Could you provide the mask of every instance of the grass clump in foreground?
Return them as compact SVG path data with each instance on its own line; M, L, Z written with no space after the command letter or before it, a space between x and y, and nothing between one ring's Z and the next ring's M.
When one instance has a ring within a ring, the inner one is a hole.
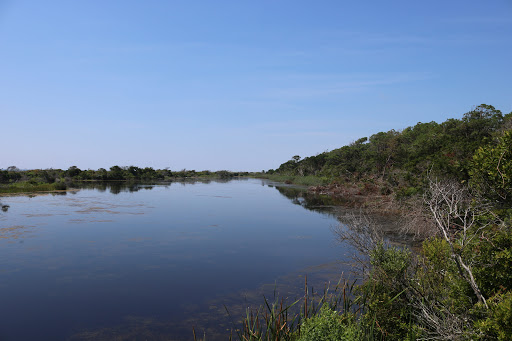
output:
M318 314L304 321L301 327L300 336L298 341L322 340L329 341L345 341L358 340L361 335L355 322L353 315L349 314L340 314L326 304L323 305Z
M362 316L360 297L354 294L355 283L347 280L340 281L331 292L328 286L320 296L313 291L309 292L306 278L305 293L303 297L291 303L282 298L278 298L275 292L273 301L264 298L264 305L258 309L247 309L246 315L241 328L235 329L239 340L244 341L269 341L273 340L302 341L316 340L314 341L373 340L373 334L363 329L363 325L358 317Z
M331 341L414 340L418 337L417 327L409 323L404 334L397 338L397 334L389 333L381 327L375 304L379 303L378 311L389 311L393 309L398 298L403 292L387 300L376 302L374 294L369 286L359 286L352 282L345 280L336 286L334 292L330 293L328 289L320 296L306 292L303 298L289 304L286 304L284 299L274 298L273 302L264 298L265 305L256 310L248 309L241 329L236 329L239 341ZM232 340L232 336L228 339Z
M248 309L241 328L235 330L239 341L346 341L395 340L407 341L414 340L429 334L425 327L414 321L415 312L408 301L410 292L397 283L405 276L408 268L410 253L406 250L381 245L369 256L374 267L365 281L360 285L343 279L331 293L328 288L320 296L313 292L309 294L306 283L306 293L302 298L290 303L275 297L273 302L264 297L264 305L258 309ZM484 325L490 329L504 321L495 319ZM453 340L466 340L463 338L456 338Z

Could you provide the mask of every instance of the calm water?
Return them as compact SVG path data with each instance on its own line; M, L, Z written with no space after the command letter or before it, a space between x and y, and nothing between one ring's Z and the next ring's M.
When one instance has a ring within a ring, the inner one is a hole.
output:
M331 229L338 221L322 204L322 200L310 196L306 202L298 188L278 186L262 180L246 179L226 182L194 183L173 183L169 185L89 188L63 195L44 195L32 197L5 197L2 202L11 206L7 212L0 212L0 340L160 340L192 340L192 325L201 335L204 330L208 340L225 340L233 325L226 316L224 305L231 311L235 324L247 305L262 303L262 294L278 290L281 296L299 297L304 284L303 275L321 287L326 281L337 280L346 267L338 261L347 260L348 247L336 242Z

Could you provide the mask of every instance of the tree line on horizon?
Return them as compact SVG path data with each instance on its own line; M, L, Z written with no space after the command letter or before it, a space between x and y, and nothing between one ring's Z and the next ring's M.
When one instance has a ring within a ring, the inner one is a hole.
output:
M238 176L248 175L250 173L244 172L233 172L225 170L213 171L205 170L199 171L183 169L179 171L172 171L168 168L162 169L154 169L150 167L125 166L123 167L115 165L111 167L107 170L103 168L96 170L82 170L76 166L71 166L67 170L57 169L43 169L21 170L15 166L11 166L3 170L0 169L0 184L5 184L21 182L27 182L35 184L50 184L58 182L63 182L72 180L77 181L128 181L132 180L155 181L162 181L183 178L209 177L228 178Z

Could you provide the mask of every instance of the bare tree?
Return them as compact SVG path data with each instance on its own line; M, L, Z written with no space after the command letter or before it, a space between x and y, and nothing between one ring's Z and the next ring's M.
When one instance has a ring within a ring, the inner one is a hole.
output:
M398 222L398 229L400 233L410 236L416 241L422 241L430 237L436 236L439 232L434 222L431 214L425 208L425 204L421 197L415 196L402 203L402 207L399 221Z
M482 202L477 205L473 202L474 198L467 187L464 187L455 181L441 181L437 179L429 179L429 191L425 197L425 201L432 214L435 223L442 237L446 240L449 245L452 257L456 263L459 273L470 285L479 302L488 308L487 303L476 282L470 265L465 262L462 256L466 248L470 245L472 240L483 230L490 224L477 223L477 217L488 212Z
M340 224L332 230L341 242L348 242L357 252L352 255L354 262L354 269L358 277L365 278L368 273L370 266L369 258L372 250L380 243L385 243L383 231L370 215L362 210L358 213L350 211L339 216Z

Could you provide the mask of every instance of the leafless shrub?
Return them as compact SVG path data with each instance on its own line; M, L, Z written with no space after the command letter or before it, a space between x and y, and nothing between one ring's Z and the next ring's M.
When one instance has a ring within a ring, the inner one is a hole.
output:
M352 211L338 217L340 224L332 230L340 242L347 242L358 251L351 256L355 262L354 263L355 270L358 276L363 278L367 275L369 267L369 257L370 253L378 243L384 243L384 235L383 231L375 220L368 213L361 209L358 213Z
M419 197L414 197L402 204L401 213L398 225L399 233L411 236L414 241L421 241L434 236L439 233L432 216L425 206L423 198Z
M441 236L446 240L450 247L452 257L456 264L460 274L470 285L474 292L479 302L488 307L485 297L482 294L475 280L470 265L463 259L462 255L473 239L479 236L481 231L487 227L490 223L481 223L476 219L491 212L483 201L475 202L475 198L470 192L468 188L454 181L447 180L441 181L437 179L429 178L429 190L425 196L425 202L431 213L436 226Z

